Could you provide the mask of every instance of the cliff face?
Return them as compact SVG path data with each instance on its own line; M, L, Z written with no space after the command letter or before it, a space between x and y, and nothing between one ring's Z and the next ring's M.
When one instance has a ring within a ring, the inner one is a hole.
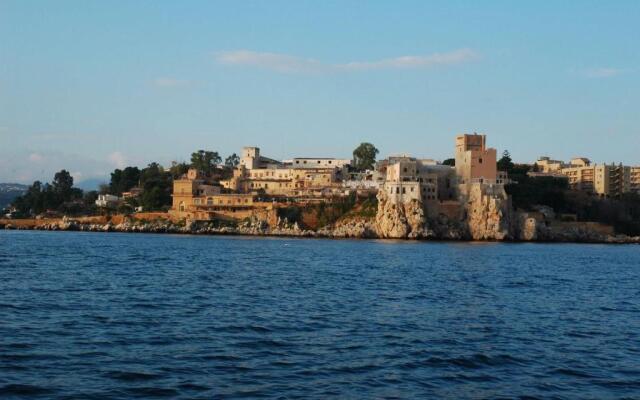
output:
M390 201L386 192L382 190L377 194L378 206L375 222L375 231L378 237L383 238L426 238L434 235L427 227L426 217L421 202L414 200L404 203L394 203Z
M503 190L492 192L490 190L484 189L479 185L473 185L469 191L468 199L465 205L467 216L467 224L470 237L474 240L507 240L513 238L511 201Z

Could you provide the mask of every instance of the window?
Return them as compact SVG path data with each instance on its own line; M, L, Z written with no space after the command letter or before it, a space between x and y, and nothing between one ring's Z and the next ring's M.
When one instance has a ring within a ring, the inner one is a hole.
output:
M207 198L207 205L213 205L213 199L211 198Z
M479 158L479 163L482 164L483 163L483 159L481 158Z
M402 189L402 193L405 194L406 192L406 188L403 187Z

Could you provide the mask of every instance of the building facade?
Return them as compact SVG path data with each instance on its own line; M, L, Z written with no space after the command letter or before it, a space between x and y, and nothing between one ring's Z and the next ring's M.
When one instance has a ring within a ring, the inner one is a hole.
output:
M577 190L606 197L616 197L633 190L635 177L633 168L621 165L593 164L588 158L582 157L573 158L568 164L561 161L551 160L547 157L541 157L536 163L543 173L552 174L561 174L567 177L569 186L572 190Z
M455 167L458 183L462 185L472 183L496 183L497 177L497 153L495 148L486 148L486 135L475 134L464 134L456 137L455 156Z
M640 193L640 166L633 166L635 167L630 167L630 190L636 192L636 193Z
M229 179L220 181L221 185L226 189L233 192L262 194L285 197L315 197L329 195L339 192L342 187L342 182L348 175L349 160L330 158L295 158L289 161L281 162L261 156L259 147L244 147L240 163L233 172L233 176Z
M421 160L405 156L400 157L390 157L388 163L384 163L386 172L384 183L381 188L393 203L403 203L418 199L424 204L440 201L454 199L456 192L456 183L455 170L449 166L437 164L432 160Z

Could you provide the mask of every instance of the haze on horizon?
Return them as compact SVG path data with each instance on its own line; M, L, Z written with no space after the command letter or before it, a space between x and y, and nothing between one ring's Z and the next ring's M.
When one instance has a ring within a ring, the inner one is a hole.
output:
M247 145L258 145L265 155L282 159L297 156L349 157L360 141L374 142L382 156L401 153L441 160L452 156L454 135L464 132L486 132L490 146L509 151L516 162L533 162L540 154L563 160L583 155L597 162L640 164L640 52L638 47L640 2L514 2L428 1L370 2L251 1L113 2L0 0L0 182L50 181L55 171L66 167L79 181L106 177L116 167L185 161L197 149L217 150L224 157Z

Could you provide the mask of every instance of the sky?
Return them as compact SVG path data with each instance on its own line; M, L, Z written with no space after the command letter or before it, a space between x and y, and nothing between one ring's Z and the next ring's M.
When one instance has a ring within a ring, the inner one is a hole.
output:
M197 149L216 150L224 157L246 146L257 146L270 158L315 157L349 158L356 145L365 141L375 144L383 157L397 153L442 160L453 156L454 138L458 133L487 133L489 146L509 151L516 162L532 162L543 154L559 160L584 155L596 162L640 164L640 3L636 1L366 1L274 1L0 0L0 182L51 181L54 172L64 168L71 171L77 182L108 177L113 168L188 160Z

